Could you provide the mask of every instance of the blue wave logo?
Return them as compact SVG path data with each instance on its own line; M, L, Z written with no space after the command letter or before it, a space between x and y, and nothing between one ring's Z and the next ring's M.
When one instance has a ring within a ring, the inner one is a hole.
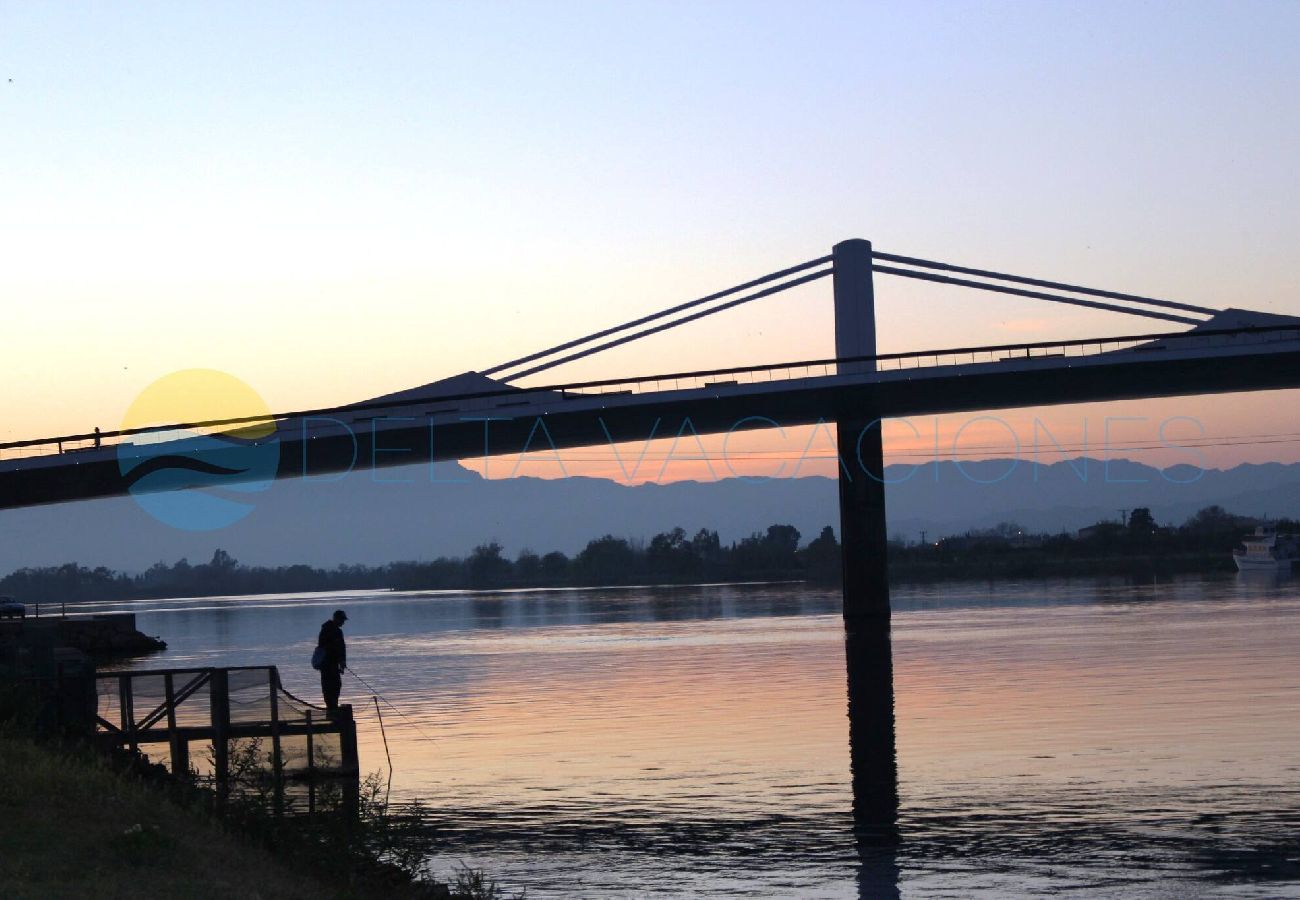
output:
M145 512L165 524L186 531L215 531L235 524L255 509L255 496L273 485L280 461L280 443L272 420L236 426L141 435L117 445L117 460L130 495ZM122 429L177 423L270 414L266 404L248 385L233 376L216 370L196 369L177 372L156 381L138 396L124 418Z

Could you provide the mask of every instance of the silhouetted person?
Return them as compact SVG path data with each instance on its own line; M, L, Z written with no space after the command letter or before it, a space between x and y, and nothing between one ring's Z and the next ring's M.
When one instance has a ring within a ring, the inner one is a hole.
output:
M342 681L341 676L346 667L346 646L342 628L343 624L348 618L344 610L336 610L330 619L323 623L319 633L318 644L324 651L324 657L320 668L322 689L325 705L332 716L337 710Z
M100 429L97 425L94 430L94 445L95 449L99 449L101 446L101 433Z

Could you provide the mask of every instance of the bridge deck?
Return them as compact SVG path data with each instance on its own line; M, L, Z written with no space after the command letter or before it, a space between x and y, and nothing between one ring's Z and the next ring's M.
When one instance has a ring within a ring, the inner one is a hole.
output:
M673 437L689 428L700 434L833 421L843 416L887 418L1033 406L1300 387L1300 324L1213 332L1203 331L881 355L857 362L827 360L535 388L510 388L430 397L414 403L400 394L380 405L362 404L277 419L275 439L280 444L277 477L301 477L422 462ZM237 450L212 449L212 441L173 431L132 438L132 442L59 453L48 444L21 448L21 452L45 454L0 460L0 509L124 494L132 484L119 463L119 453L198 458L237 469Z

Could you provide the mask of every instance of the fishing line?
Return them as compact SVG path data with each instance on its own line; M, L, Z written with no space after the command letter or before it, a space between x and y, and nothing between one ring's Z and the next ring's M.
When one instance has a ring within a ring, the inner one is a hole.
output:
M428 740L436 740L419 726L415 720L408 716L358 674L350 667L350 666L345 670L354 677L371 692L374 697L380 699L405 720L418 732Z

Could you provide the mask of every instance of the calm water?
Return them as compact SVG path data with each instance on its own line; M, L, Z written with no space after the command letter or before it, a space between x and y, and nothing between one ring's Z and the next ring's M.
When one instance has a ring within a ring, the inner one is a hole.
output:
M1077 895L1140 897L1300 897L1300 582L1227 578L1142 586L1103 580L950 585L896 590L892 646L898 794L896 847L855 840L844 639L837 594L795 585L456 593L367 593L160 601L134 604L141 630L165 637L169 650L136 666L275 663L290 691L317 700L319 680L307 665L318 626L337 605L348 608L349 657L362 677L402 712L384 708L396 799L422 800L446 844L433 869L445 877L460 863L482 868L529 897L932 897ZM345 676L345 700L358 705L363 770L385 770L385 755L369 688ZM890 772L887 739L857 745L868 780ZM888 668L868 686L876 705L889 702Z

